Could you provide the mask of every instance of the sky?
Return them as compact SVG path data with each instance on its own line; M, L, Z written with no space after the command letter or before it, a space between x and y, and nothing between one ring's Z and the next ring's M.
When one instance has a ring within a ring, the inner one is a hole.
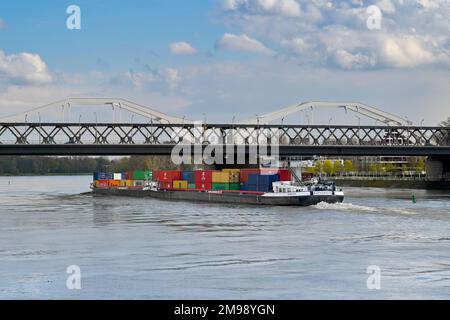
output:
M340 100L361 102L407 118L417 124L434 125L450 116L450 0L347 0L341 1L311 0L131 0L126 2L116 0L62 1L50 0L32 1L17 0L0 2L0 115L8 115L68 97L109 97L124 98L176 116L219 122L230 122L233 117L243 120L303 101L331 101ZM357 121L354 116L336 115L331 110L314 110L314 121L342 121L349 124ZM80 8L80 29L69 29L66 22L73 14L66 9L73 4ZM293 115L291 121L305 121L305 115Z

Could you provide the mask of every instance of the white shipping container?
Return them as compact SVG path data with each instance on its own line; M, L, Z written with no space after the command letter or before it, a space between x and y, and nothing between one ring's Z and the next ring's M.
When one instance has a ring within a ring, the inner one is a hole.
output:
M122 174L120 173L114 173L113 177L115 181L116 180L121 180L122 178Z

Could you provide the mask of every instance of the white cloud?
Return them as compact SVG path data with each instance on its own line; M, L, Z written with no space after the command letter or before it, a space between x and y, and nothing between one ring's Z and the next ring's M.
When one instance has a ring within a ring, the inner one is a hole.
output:
M281 43L283 46L291 50L295 53L299 54L303 54L307 52L310 48L310 45L307 44L303 38L301 38L297 37L289 40L283 40Z
M300 16L301 12L301 8L299 3L295 0L224 0L224 8L231 11L238 10L261 14L280 14L287 17L296 17Z
M376 4L382 11L384 13L392 14L396 12L396 10L395 6L392 2L391 0L378 0L376 3Z
M435 9L441 7L441 5L449 5L449 2L446 0L417 0L417 3L421 5L424 9Z
M360 53L353 54L343 49L340 49L333 53L336 64L340 67L344 69L363 69L375 66L375 59Z
M5 21L4 20L0 18L0 29L6 28L6 26L7 26Z
M153 74L144 72L135 72L135 71L131 69L125 73L125 77L129 80L134 87L138 88L142 88L146 84L151 82L155 80L156 77Z
M340 1L318 0L294 0L301 11L294 11L297 19L288 19L285 12L279 10L280 1L270 0L224 0L223 19L225 23L238 29L241 33L257 39L278 48L276 57L284 57L290 59L296 59L299 64L304 65L326 66L347 69L408 68L426 65L443 65L450 66L450 6L448 0L375 0L375 2L383 11L382 30L369 30L366 25L368 15L366 10L369 2L361 0L344 0Z
M218 40L216 44L216 48L220 49L224 49L234 51L238 51L251 52L268 55L272 54L272 51L263 44L257 40L249 37L245 34L237 35L226 33Z
M179 55L188 55L197 53L197 50L188 43L186 42L173 42L168 44L168 46L171 53Z
M0 80L2 80L8 84L45 84L50 83L54 80L52 75L48 69L46 64L38 54L34 54L23 52L23 53L7 55L2 51L0 49Z
M164 72L164 76L165 80L171 89L172 89L176 88L181 80L180 72L177 69L173 68L167 68Z
M413 67L425 64L430 64L436 61L436 57L430 52L423 47L419 39L411 36L406 37L388 37L383 40L380 55L384 60L384 62L388 65L396 67Z

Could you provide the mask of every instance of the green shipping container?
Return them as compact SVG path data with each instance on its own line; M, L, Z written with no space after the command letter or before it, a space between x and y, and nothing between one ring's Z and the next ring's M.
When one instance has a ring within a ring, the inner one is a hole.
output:
M153 178L152 171L134 170L132 176L133 180L150 180Z
M212 190L229 190L230 186L230 184L226 183L212 183Z
M240 184L238 183L230 183L229 186L229 190L240 190Z
M195 183L189 183L188 186L189 189L195 189L196 187Z

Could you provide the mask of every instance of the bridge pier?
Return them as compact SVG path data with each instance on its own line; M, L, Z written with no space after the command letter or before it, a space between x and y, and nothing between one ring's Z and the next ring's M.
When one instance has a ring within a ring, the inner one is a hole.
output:
M450 181L450 156L434 156L432 157L428 157L426 161L426 165L427 179L429 181Z

